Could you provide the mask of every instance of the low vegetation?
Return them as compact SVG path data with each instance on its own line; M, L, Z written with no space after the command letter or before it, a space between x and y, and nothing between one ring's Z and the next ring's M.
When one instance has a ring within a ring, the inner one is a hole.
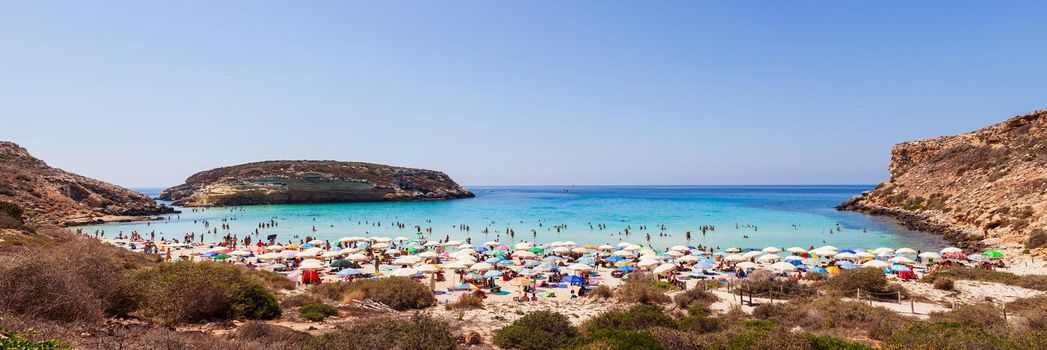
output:
M622 301L630 303L657 304L662 304L669 303L672 299L665 293L675 289L676 287L668 283L659 281L654 275L643 273L632 273L626 276L624 281L615 292L616 297Z
M334 307L330 305L321 303L315 303L313 304L308 304L304 305L299 308L299 315L303 318L311 321L318 322L323 320L330 316L338 315L338 310Z
M965 280L991 282L998 283L1043 291L1047 291L1047 276L1041 275L1029 275L1019 276L1012 273L1001 271L983 269L967 268L959 268L956 267L944 269L927 275L920 281L931 283L935 283L938 279L947 278L953 280Z
M4 201L0 201L0 229L6 229L29 230L29 229L25 224L25 218L26 212L21 207L16 204Z
M382 303L395 310L424 309L434 304L434 295L429 288L407 277L391 277L383 279L373 280L368 279L354 281L344 285L343 300L370 300Z
M237 318L258 319L273 319L281 316L281 310L275 297L256 279L251 277L243 268L221 262L191 262L184 261L164 264L135 271L130 277L132 292L143 316L169 323L196 322Z
M449 310L465 310L478 309L483 308L483 299L478 296L470 294L463 294L454 302L446 305L445 308Z
M802 284L795 280L778 278L776 274L770 271L762 270L758 270L740 282L741 288L755 294L765 294L776 299L816 296L817 292L816 287L810 284Z
M315 337L308 339L305 343L303 348L317 350L365 349L415 349L428 350L455 349L457 345L450 328L446 323L421 315L416 315L406 321L378 320L357 324Z
M571 324L567 317L559 313L548 311L537 311L525 315L511 324L499 329L494 336L494 344L504 349L538 350L563 348L572 344L578 336L578 332Z
M850 297L856 297L892 300L898 299L899 297L907 298L908 294L901 286L888 283L886 276L882 270L874 268L857 268L859 269L843 270L837 275L828 279L828 288L836 295Z

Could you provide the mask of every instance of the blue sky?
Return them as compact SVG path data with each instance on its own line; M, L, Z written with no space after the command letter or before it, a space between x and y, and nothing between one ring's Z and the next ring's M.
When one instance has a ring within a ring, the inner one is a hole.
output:
M194 1L168 2L7 1L0 3L0 138L17 142L54 166L126 186L164 186L176 184L192 173L214 167L266 159L329 159L366 161L443 170L463 184L760 184L875 183L885 178L890 146L902 141L971 131L1015 115L1047 107L1047 5L1043 2L928 1L870 2L806 1L661 1L656 3L577 1L374 2Z

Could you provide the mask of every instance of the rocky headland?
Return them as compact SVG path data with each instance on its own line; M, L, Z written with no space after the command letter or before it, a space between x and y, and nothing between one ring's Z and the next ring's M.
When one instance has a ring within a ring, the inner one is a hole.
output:
M184 184L167 189L161 194L160 199L173 201L176 205L194 207L215 206L280 204L399 201L437 200L474 197L473 193L455 182L443 172L360 162L289 160L285 161L266 161L219 168L198 173L189 177Z
M974 248L983 246L1018 250L1030 249L1042 253L1047 244L1047 171L1047 109L1013 117L1001 123L962 135L941 137L898 144L893 147L889 169L891 177L876 187L841 204L838 208L891 217L910 228L940 234L961 246Z
M0 141L0 201L13 203L24 209L27 223L34 224L70 225L109 221L124 221L140 219L148 216L175 212L172 208L158 204L152 199L141 193L108 183L68 172L49 166L43 161L34 157L24 148L12 142Z

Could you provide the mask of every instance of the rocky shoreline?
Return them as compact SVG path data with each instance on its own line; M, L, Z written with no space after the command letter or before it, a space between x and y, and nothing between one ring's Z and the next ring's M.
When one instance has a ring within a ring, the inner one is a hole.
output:
M868 192L852 198L836 207L837 210L846 211L854 211L876 216L880 216L888 218L908 229L923 232L939 235L952 244L966 250L979 251L987 246L982 241L984 237L978 237L977 232L952 225L925 212L916 212L893 208L865 204L864 199Z

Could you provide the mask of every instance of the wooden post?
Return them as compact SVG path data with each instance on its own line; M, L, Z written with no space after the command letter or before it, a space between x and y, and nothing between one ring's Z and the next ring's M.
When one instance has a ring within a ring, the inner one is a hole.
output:
M860 302L861 298L861 290L862 289L858 288L856 293L856 297Z
M900 294L900 291L896 291L898 300L898 303L901 304L902 300L902 298Z
M1005 301L1003 304L1003 316L1006 322L1007 318L1007 304Z
M915 311L914 301L913 299L909 300L911 301L911 310L912 314L916 314Z

